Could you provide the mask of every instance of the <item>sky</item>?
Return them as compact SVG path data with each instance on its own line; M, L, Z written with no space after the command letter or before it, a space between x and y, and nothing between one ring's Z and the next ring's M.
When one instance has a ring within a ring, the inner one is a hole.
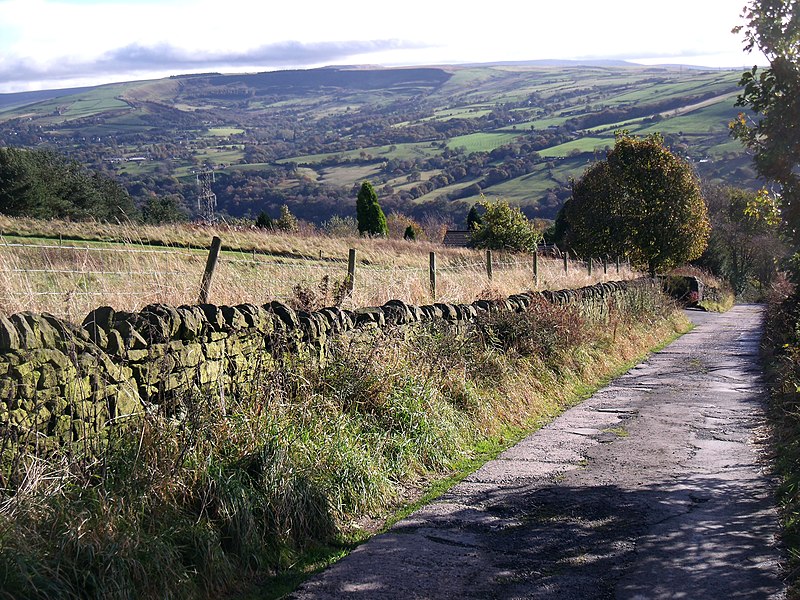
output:
M555 59L620 59L645 64L676 64L739 68L765 63L764 56L744 53L742 35L730 32L739 23L744 0L517 0L470 2L462 0L405 0L394 2L375 0L123 0L0 0L0 93L83 86L201 72L252 72L349 64L396 66Z

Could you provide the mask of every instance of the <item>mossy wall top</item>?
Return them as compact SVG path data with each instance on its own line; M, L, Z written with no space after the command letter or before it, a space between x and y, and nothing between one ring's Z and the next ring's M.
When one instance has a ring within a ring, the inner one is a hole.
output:
M656 285L651 279L603 283L574 290L531 292L515 295L503 300L481 300L468 304L438 304L414 306L395 299L382 306L348 310L332 307L309 313L294 310L278 301L260 306L248 304L229 306L204 305L175 307L153 303L135 314L101 307L88 314L80 327L47 314L20 313L0 318L0 430L15 443L61 444L104 432L106 426L125 417L179 400L183 394L198 391L235 394L256 384L256 377L277 353L287 349L323 352L327 337L361 327L391 327L439 319L460 327L474 320L480 311L509 310L523 312L537 296L561 304L577 301L603 301L630 288Z

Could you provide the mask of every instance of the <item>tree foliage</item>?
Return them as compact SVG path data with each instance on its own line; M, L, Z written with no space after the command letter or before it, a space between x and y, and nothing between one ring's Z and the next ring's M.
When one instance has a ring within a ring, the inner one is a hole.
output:
M483 221L477 210L476 205L473 205L468 213L466 223L467 221L467 231L474 231Z
M48 150L26 150L10 147L0 148L0 213L12 216L26 216L40 218L66 218L81 220L93 218L103 220L135 217L136 210L128 193L111 178L87 170L78 164Z
M658 134L640 138L623 133L618 135L615 146L608 154L606 159L590 166L579 180L573 183L572 196L563 207L556 224L563 237L561 243L581 255L594 256L628 256L633 264L654 274L699 257L706 246L711 228L697 178L689 165L664 147L662 139Z
M274 227L277 231L290 232L297 232L299 229L299 223L297 217L294 216L287 205L282 205L279 218L273 221Z
M766 190L755 192L726 186L709 188L703 191L709 210L712 227L708 247L696 264L711 271L729 281L738 296L758 300L777 273L777 260L787 252L780 239L775 209Z
M759 49L769 61L769 68L754 67L743 74L740 83L742 90L737 101L737 106L748 107L757 114L753 117L742 113L731 125L733 135L754 152L754 161L758 174L767 179L779 183L782 218L795 246L800 245L800 63L800 3L796 0L753 0L745 6L743 14L747 24L734 29L735 33L744 31L745 50Z
M356 216L358 225L358 229L361 234L365 234L373 236L384 236L388 235L388 230L386 217L378 202L377 195L372 185L368 181L364 181L361 186L357 196L356 207Z
M185 206L180 196L173 194L162 196L151 194L145 201L141 207L141 218L144 223L151 224L171 223L178 222L187 221L189 217L189 212Z
M267 213L267 212L262 210L257 217L255 223L256 227L260 229L265 229L270 230L274 228L274 223L271 217Z
M541 239L541 234L534 225L521 211L518 207L511 207L507 201L489 201L482 199L478 204L485 209L482 219L482 223L477 224L471 235L472 245L476 247L497 250L517 251L522 252L535 250Z

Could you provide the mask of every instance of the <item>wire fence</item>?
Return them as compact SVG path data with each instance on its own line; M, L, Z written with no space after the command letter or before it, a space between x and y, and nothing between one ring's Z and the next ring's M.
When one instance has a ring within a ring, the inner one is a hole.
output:
M441 254L434 273L431 269L433 258L421 251L415 257L386 255L376 259L355 259L353 272L348 270L348 257L278 257L241 251L220 253L211 284L209 301L217 304L264 303L274 300L284 301L298 308L310 309L336 304L349 308L382 304L395 297L416 305L431 302L469 302L480 297L500 297L530 289L576 287L600 280L628 278L636 275L625 264L617 274L614 266L604 271L595 263L592 277L585 262L539 256L536 266L531 256L500 254L492 256L478 252L455 255ZM79 323L88 312L100 305L109 305L118 310L135 311L152 302L179 305L197 303L208 251L179 248L149 248L134 244L87 244L7 243L0 237L0 314L6 315L24 311L45 312Z

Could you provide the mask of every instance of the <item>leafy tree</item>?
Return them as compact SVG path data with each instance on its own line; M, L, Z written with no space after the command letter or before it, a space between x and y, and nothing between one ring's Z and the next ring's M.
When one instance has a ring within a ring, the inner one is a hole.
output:
M255 223L257 228L262 229L273 229L274 225L272 218L264 211L261 211L258 216Z
M188 220L188 212L180 196L173 194L162 196L157 196L153 193L145 201L141 208L142 219L144 223L154 224L180 222Z
M322 224L322 230L328 235L334 237L349 237L357 235L357 225L356 220L352 216L342 217L335 215Z
M0 213L15 216L27 216L39 218L104 219L130 218L136 216L136 210L128 193L114 180L106 176L88 171L78 164L48 150L24 150L16 148L0 148Z
M730 187L710 187L703 192L708 205L712 227L708 246L696 264L713 272L729 281L737 295L755 297L767 287L776 273L776 260L787 252L779 237L777 213L768 193L764 190L757 192Z
M416 240L416 233L414 228L412 225L408 225L404 233L403 237L405 240L414 241Z
M385 215L379 205L377 195L372 185L368 181L364 181L361 186L357 196L356 209L356 215L359 233L375 236L386 236L388 233L388 229Z
M274 221L274 226L278 231L289 232L297 232L299 229L299 224L298 220L290 211L289 207L285 204L281 206L279 218Z
M617 135L615 147L608 153L607 158L590 166L577 182L573 182L572 196L564 205L556 225L563 233L562 244L580 254L590 256L627 255L633 264L654 274L699 257L706 247L710 228L706 205L703 200L698 181L691 166L665 148L661 136L656 134L640 138L623 133Z
M466 223L467 221L467 231L474 231L477 227L483 223L483 221L477 210L476 205L473 205L468 213Z
M745 50L760 49L769 61L769 67L760 69L756 66L742 75L739 85L743 88L736 105L751 108L756 114L753 118L742 113L731 125L733 135L754 152L754 161L758 174L779 184L782 216L787 231L796 247L800 245L800 134L800 45L800 4L795 0L752 0L745 6L743 16L748 24L733 29L734 33L744 32Z
M489 201L482 199L478 204L485 209L482 223L477 225L471 236L472 245L476 247L497 250L520 251L534 251L541 239L541 234L519 208L510 206L507 201Z

